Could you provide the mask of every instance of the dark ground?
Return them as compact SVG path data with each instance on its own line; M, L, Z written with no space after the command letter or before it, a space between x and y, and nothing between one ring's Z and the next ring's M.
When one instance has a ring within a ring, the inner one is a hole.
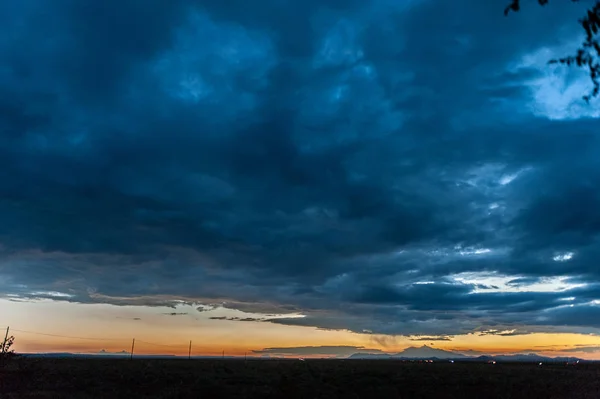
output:
M44 359L20 358L13 361L4 370L0 370L0 398L142 398L146 397L165 398L421 398L545 398L600 398L600 364L581 364L576 366L554 365L455 363L407 363L391 360L309 360L305 362L293 360L176 360L76 359Z

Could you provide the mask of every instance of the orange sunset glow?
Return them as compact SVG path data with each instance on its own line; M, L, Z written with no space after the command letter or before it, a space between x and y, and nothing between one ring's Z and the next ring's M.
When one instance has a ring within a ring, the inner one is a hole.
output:
M600 35L600 1L592 14L585 2L532 0L522 9L518 0L283 0L157 0L11 0L1 1L0 74L0 333L18 354L60 354L64 357L157 355L278 358L397 359L491 361L491 357L536 365L549 359L565 365L585 359L600 360L600 43L590 43L589 32ZM578 20L583 15L594 15L599 24L593 32ZM579 59L548 63L574 53Z
M166 355L187 356L191 339L193 356L260 356L263 348L279 348L314 347L312 357L336 357L335 354L319 353L318 347L345 346L394 353L411 346L431 345L436 348L463 353L505 354L527 352L533 352L548 356L577 356L583 359L595 359L594 355L583 351L574 351L579 347L589 347L600 346L600 336L566 333L539 333L509 336L470 334L452 336L448 341L414 341L415 337L401 336L381 336L370 334L359 334L346 331L330 331L307 327L279 325L267 322L251 321L220 320L214 318L231 317L241 313L223 308L199 313L193 306L180 305L175 308L101 305L88 305L44 300L32 302L17 302L2 300L3 322L12 326L11 332L17 336L16 349L24 353L72 353L93 354L103 351L112 353L130 352L133 337L136 341L134 353L141 355ZM296 357L283 352L277 356Z

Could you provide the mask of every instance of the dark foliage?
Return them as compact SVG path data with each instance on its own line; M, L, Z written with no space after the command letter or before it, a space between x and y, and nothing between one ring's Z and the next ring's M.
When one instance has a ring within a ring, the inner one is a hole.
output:
M414 363L391 360L261 360L193 360L52 359L18 358L7 372L12 373L5 381L0 397L13 398L46 397L58 398L135 397L174 398L382 398L528 398L562 399L597 398L600 391L599 365L591 364L568 366L563 363L545 365L541 367L536 364L434 363Z
M586 35L584 40L574 55L567 56L557 59L550 60L549 63L558 63L570 66L575 66L585 68L589 71L590 78L593 84L593 88L591 92L582 97L587 103L592 98L600 95L600 43L597 36L600 26L600 1L596 1L594 5L588 9L585 16L578 21L584 30ZM518 12L521 7L521 0L512 0L510 4L505 8L504 12L506 16L511 11ZM542 6L548 4L549 0L536 0ZM569 0L572 2L578 2L578 0Z
M14 343L14 336L10 336L4 341L0 341L0 361L11 358L15 356L15 353L12 347Z
M0 341L0 388L4 385L3 377L1 373L10 365L12 360L17 356L12 348L14 341L14 336L9 336L4 341ZM2 398L1 392L0 390L0 398Z

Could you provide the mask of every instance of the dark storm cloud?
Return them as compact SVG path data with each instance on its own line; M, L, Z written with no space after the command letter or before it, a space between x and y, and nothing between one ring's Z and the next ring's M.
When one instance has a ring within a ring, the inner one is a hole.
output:
M544 91L546 54L537 50L566 45L576 36L580 6L561 4L502 17L503 3L469 1L367 2L333 0L290 3L274 1L251 7L244 2L128 0L118 4L63 0L51 4L31 0L0 5L0 18L6 33L0 43L0 290L13 298L35 298L152 306L197 303L199 312L225 307L266 315L238 319L363 332L438 337L475 331L522 332L594 328L598 287L599 179L597 122L588 117L594 110ZM268 318L273 315L300 313L307 317ZM568 121L548 120L568 112Z
M264 318L258 318L248 317L244 318L236 317L216 316L212 317L208 319L215 320L238 321L245 322L259 322L267 320Z
M521 278L517 278L509 281L507 284L508 285L517 287L525 285L529 285L540 282L540 278L536 277L523 277Z
M600 305L584 304L581 305L565 306L547 310L539 315L536 320L538 324L545 324L563 326L562 325L600 328L600 323L597 318L600 316Z
M410 338L411 341L452 341L452 337L446 336L421 336L423 337Z
M559 351L564 352L569 352L588 353L595 353L600 352L600 347L598 346L576 346L578 347L567 349L563 349Z
M481 331L477 333L478 335L482 336L487 335L506 336L510 336L523 335L529 333L527 332L522 332L515 330L508 330L504 331L496 330L488 330L484 331Z
M413 284L394 289L386 286L372 286L366 287L353 299L357 302L365 304L384 304L403 305L407 309L429 311L439 310L443 311L468 309L472 311L478 311L527 312L544 309L564 304L563 298L569 295L577 295L581 300L588 299L597 293L597 287L590 289L575 289L559 292L484 292L476 294L472 293L476 286L465 284L443 284Z

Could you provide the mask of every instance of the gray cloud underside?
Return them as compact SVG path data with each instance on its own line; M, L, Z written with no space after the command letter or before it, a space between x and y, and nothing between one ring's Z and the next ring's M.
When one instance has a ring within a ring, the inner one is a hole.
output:
M600 183L598 123L589 118L554 121L539 115L531 87L545 72L532 66L514 67L527 53L562 45L578 34L576 20L582 7L569 4L527 10L504 19L502 3L465 0L416 2L331 0L289 3L269 1L252 8L245 2L124 0L119 2L25 0L0 4L0 17L5 34L0 41L0 292L13 298L44 298L122 304L165 305L177 300L208 304L228 302L232 308L259 313L304 313L306 318L275 319L270 322L373 333L444 336L473 331L593 331L600 327L599 282ZM461 273L482 273L512 276L509 287L525 287L552 277L565 277L573 284L564 292L493 292L494 284L458 281L451 276Z
M292 355L328 355L347 356L356 353L382 353L382 351L377 349L371 349L362 347L350 346L306 346L304 347L292 347L272 348L268 348L253 351L253 353L259 354Z
M573 352L578 353L576 352L591 353L595 353L600 352L600 347L598 346L587 346L583 347L578 347L561 350L564 352Z
M411 341L451 341L453 337L445 336L419 336L421 337L410 338Z

